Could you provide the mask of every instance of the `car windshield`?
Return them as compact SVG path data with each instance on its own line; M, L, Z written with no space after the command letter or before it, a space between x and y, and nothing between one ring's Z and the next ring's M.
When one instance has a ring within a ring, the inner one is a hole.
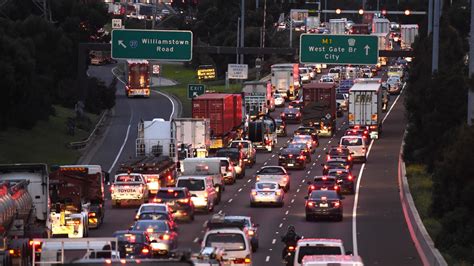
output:
M294 136L293 141L294 142L299 143L303 143L311 141L313 139L309 136L305 135L297 135L299 136Z
M282 150L281 154L286 155L290 154L295 155L297 155L302 151L298 148L287 148L283 150Z
M231 159L229 160L236 162L234 161L239 161L240 157L240 153L237 151L230 151L220 150L222 151L218 151L217 150L216 157L227 157Z
M205 246L207 247L211 247L222 248L226 251L241 251L246 249L245 238L244 240L243 234L233 233L213 233L208 235L205 242Z
M333 176L337 177L336 178L346 177L350 174L344 171L330 171L329 170L328 175Z
M341 247L317 245L319 246L303 246L299 247L298 258L298 263L301 263L304 256L313 255L343 255L340 248Z
M330 149L329 155L348 155L349 153L349 151L345 149L332 149L331 151Z
M166 206L164 205L151 205L149 206L143 206L140 208L140 212L151 212L162 211L166 211Z
M284 170L282 168L278 167L265 167L267 168L263 168L257 173L260 174L276 174L281 175L285 174Z
M239 146L242 146L243 148L247 148L249 147L249 143L247 142L231 142L230 147L233 148L239 148Z
M136 243L143 243L145 242L145 238L143 234L125 233L121 233L119 234L115 234L112 236L116 237L119 242Z
M335 168L333 167L337 167L344 168L346 164L342 162L336 161L331 161L327 162L327 166L328 164L329 166Z
M340 144L347 146L358 146L362 145L362 138L342 138L342 143Z
M306 149L306 144L302 143L293 143L289 144L288 148L295 148L303 150Z
M204 180L200 179L179 179L177 185L177 187L184 187L188 188L189 191L201 191L205 189L205 185Z
M284 113L289 113L293 114L298 113L299 109L297 108L285 108L284 111Z
M186 196L184 191L182 190L174 190L170 189L172 190L160 190L158 191L156 196L157 198L166 199L184 198Z
M140 231L148 231L153 230L153 232L162 232L169 231L169 229L168 225L166 221L158 220L154 221L150 220L138 220L133 227L133 230Z
M314 200L318 200L322 198L322 197L326 197L328 199L339 199L339 197L336 191L332 190L315 190L317 191L312 191L310 196L309 199Z
M142 182L142 177L139 175L119 175L121 176L117 176L115 181L118 182Z
M139 220L167 220L169 219L169 215L167 213L161 212L146 212L148 213L144 213L140 214L138 221Z
M269 189L272 190L276 189L278 185L274 183L257 183L256 186L256 188L261 190L265 189Z

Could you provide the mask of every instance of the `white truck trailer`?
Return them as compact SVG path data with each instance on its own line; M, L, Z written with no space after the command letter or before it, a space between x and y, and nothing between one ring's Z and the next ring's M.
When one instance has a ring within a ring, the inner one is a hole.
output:
M400 26L401 40L401 48L405 50L406 49L411 49L411 47L415 39L418 35L418 30L419 28L417 24L403 24Z
M330 19L329 22L329 29L331 34L338 34L342 35L345 34L347 19Z

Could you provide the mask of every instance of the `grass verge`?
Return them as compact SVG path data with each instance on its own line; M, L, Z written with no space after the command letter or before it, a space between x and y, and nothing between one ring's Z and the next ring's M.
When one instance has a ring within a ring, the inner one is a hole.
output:
M0 163L47 163L48 165L55 164L71 164L76 162L80 155L79 151L68 148L67 145L71 142L86 139L99 119L99 116L87 113L86 114L91 121L90 130L83 130L76 127L75 135L71 136L67 134L66 122L68 117L74 117L74 110L65 108L55 105L56 115L50 117L49 121L39 121L33 129L29 130L25 130L13 128L0 132Z

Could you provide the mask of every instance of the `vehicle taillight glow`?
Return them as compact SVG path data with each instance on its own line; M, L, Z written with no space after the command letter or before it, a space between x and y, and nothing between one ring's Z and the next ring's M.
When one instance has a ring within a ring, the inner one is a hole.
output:
M295 249L295 247L293 246L288 246L288 250L290 251L294 251Z
M291 154L287 155L291 158L294 156Z
M249 236L252 236L256 233L252 230L249 230L248 233Z
M257 195L257 192L256 191L252 191L251 194L255 196Z
M110 191L113 192L115 187L113 183L110 188Z
M87 214L89 215L87 216L92 217L96 217L96 213L92 212Z
M155 198L154 197L153 202L157 203L161 203L162 201L162 199L160 198Z
M348 178L348 180L353 180L353 176L351 175L349 175Z
M339 188L339 186L335 185L334 188L336 190L340 189Z
M276 195L279 196L282 194L281 191L276 191Z
M350 161L352 160L352 156L350 154L348 157L349 162Z
M314 202L309 201L308 203L307 201L307 206L312 207L314 206Z
M330 160L331 158L331 156L329 155L327 155L327 159L325 160Z
M300 155L298 158L301 160L305 160L305 156L304 155Z
M280 117L281 115L281 117L285 117L285 113L281 113Z
M260 176L256 176L256 181L259 181L260 180Z
M177 201L181 203L188 204L189 203L189 199L187 198L185 199L180 199ZM205 192L205 197L207 197L207 192Z
M340 202L339 201L335 201L337 202L334 202L334 207L339 207L340 206Z
M165 240L166 241L170 239L170 235L166 234L165 234L163 236L162 234L159 238L162 240Z
M147 254L151 251L147 248L143 248L141 252L144 254Z
M310 188L311 190L315 190L315 186L313 185L311 185Z
M328 166L326 165L324 165L324 169L328 169Z
M153 231L153 228L148 228L147 227L146 232L151 233L153 233L154 229Z

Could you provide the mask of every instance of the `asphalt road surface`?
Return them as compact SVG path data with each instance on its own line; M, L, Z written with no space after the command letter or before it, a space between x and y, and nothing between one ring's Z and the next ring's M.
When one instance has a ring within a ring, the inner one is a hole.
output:
M289 140L297 125L288 125L289 137L280 137L274 153L258 152L257 162L253 168L247 169L245 178L226 188L221 202L214 210L215 214L221 211L229 215L248 215L258 224L259 248L253 256L253 265L280 265L283 245L280 241L280 236L285 233L288 225L294 225L298 233L306 238L314 237L323 238L337 238L342 239L347 250L351 250L356 254L361 255L366 265L422 265L409 234L402 211L398 189L398 156L405 124L404 117L403 96L401 96L385 121L381 138L373 142L368 160L361 175L361 164L354 164L353 176L361 178L356 211L356 225L353 218L355 195L346 195L343 200L344 218L342 222L325 221L309 222L305 220L304 198L307 192L307 180L316 175L321 175L326 150L331 146L336 145L347 127L347 114L337 120L338 133L332 138L320 138L320 145L312 156L312 160L305 170L291 170L291 189L285 196L285 203L282 208L274 207L251 208L249 202L250 191L254 183L254 174L261 167L267 165L277 165L278 153ZM140 119L148 120L159 117L168 119L172 109L170 101L161 95L155 94L149 99L128 99L124 96L122 83L117 92L116 112L104 141L92 158L91 163L100 164L113 175L115 168L115 161L119 162L135 154L136 125ZM125 229L132 225L136 208L111 209L109 199L106 204L107 209L104 223L100 229L91 232L91 237L102 237L111 236L114 231ZM179 224L179 248L188 248L198 252L205 228L205 222L210 218L210 214L197 214L194 222ZM110 67L98 67L90 70L90 74L105 79L111 78ZM282 109L278 109L272 115L277 117ZM392 96L391 105L397 97Z

